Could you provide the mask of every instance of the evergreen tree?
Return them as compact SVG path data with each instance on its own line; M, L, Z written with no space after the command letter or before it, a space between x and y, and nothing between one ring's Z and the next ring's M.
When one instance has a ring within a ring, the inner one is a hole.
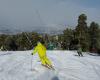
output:
M87 16L85 14L81 14L78 18L78 25L76 26L75 33L75 38L78 39L79 43L82 47L83 51L87 51L89 48L89 36L88 29L86 21L87 20Z
M14 39L13 36L9 36L5 39L5 43L4 47L8 50L14 50L14 51L18 49L16 48L18 48Z
M64 36L63 40L64 40L62 43L64 49L69 49L69 48L71 45L70 44L74 37L73 34L73 30L68 28L67 29L63 31L63 38Z
M99 25L97 23L93 22L90 24L89 32L90 36L90 49L93 49L91 50L95 49L97 52L97 49L100 49L100 32Z
M0 47L4 48L1 50L6 50L5 45L5 40L8 35L2 34L0 34Z
M17 35L18 38L17 38L16 42L18 46L18 50L27 50L32 49L32 43L30 43L31 39L30 38L30 34L25 32L22 33Z

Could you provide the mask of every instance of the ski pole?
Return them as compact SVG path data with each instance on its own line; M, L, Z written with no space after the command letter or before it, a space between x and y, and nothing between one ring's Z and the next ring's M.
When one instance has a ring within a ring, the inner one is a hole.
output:
M33 56L32 54L31 61L31 71L38 71L33 68Z
M33 56L32 54L31 61L31 71L33 68L33 63L32 65L33 60Z

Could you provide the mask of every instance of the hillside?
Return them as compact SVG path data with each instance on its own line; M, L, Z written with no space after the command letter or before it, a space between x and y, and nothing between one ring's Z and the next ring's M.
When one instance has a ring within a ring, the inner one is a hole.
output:
M98 56L91 56L85 53L84 52L84 57L78 57L76 51L47 51L47 54L49 58L50 58L55 68L55 71L51 70L48 69L42 66L37 55L37 54L32 57L31 55L31 51L10 51L6 52L0 52L0 80L100 80L100 57ZM33 67L33 71L31 71L31 58L33 62L32 69Z

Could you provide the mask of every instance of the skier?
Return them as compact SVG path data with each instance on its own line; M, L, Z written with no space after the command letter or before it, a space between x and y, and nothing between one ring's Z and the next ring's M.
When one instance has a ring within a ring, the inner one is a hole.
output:
M48 49L49 50L53 50L54 48L54 44L50 41L48 44L47 50Z
M43 39L39 39L41 40L37 43L37 45L34 49L32 53L33 56L37 51L40 58L40 62L41 60L42 65L50 69L53 69L51 62L48 58L46 54L46 46L45 48L44 43Z
M79 44L77 52L79 56L83 56L81 46Z

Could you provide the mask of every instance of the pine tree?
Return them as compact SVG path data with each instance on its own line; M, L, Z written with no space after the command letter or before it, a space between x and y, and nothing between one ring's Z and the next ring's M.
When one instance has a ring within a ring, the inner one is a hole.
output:
M68 28L67 29L63 31L63 35L64 39L63 37L64 40L62 44L63 44L63 48L65 49L69 49L71 41L72 41L74 36L73 35L73 30Z
M17 50L18 46L17 46L15 41L13 37L13 35L10 35L6 37L4 47L8 50Z
M89 48L89 36L88 29L86 21L87 20L87 16L85 14L81 14L78 18L78 25L76 26L75 33L75 38L78 39L79 43L81 46L83 50L83 51L87 51Z
M90 49L93 49L91 50L95 49L95 51L94 52L98 50L96 49L100 49L100 32L99 25L97 23L93 22L91 22L89 30L90 38Z

